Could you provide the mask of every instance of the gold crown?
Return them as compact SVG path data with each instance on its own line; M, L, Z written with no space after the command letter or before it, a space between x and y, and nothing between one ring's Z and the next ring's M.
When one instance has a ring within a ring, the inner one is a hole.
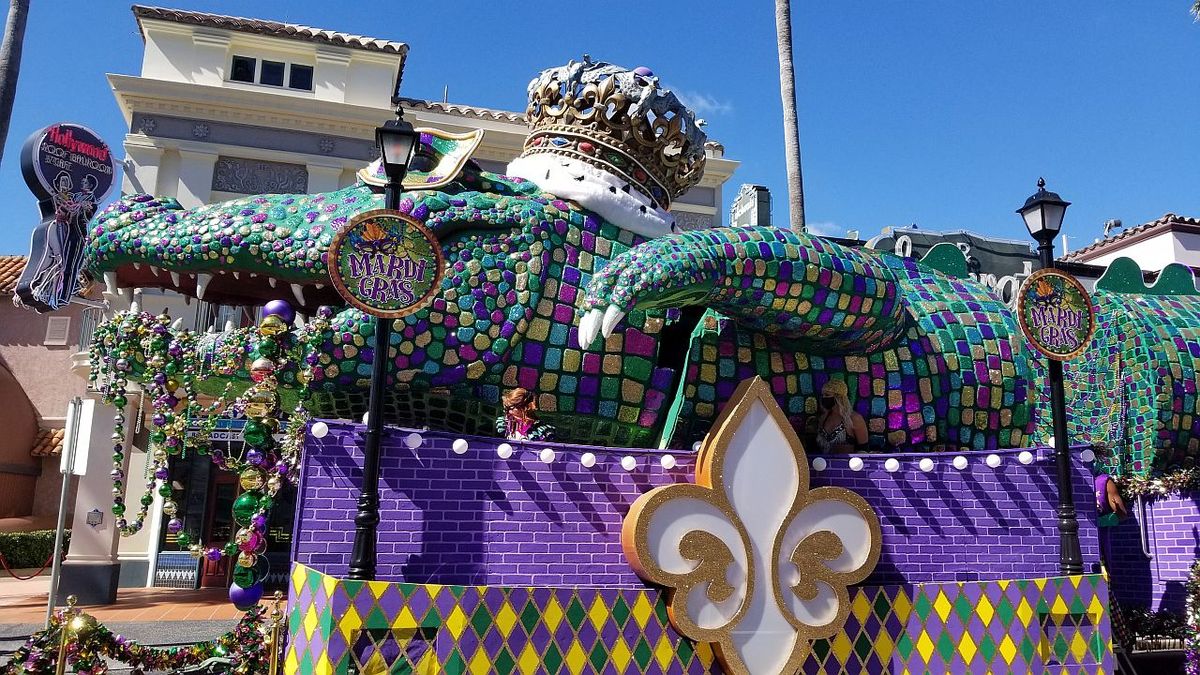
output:
M706 137L694 115L673 93L658 86L658 78L647 68L629 70L603 62L593 62L585 55L583 61L545 70L529 84L526 116L531 128L524 145L523 156L545 153L562 155L596 166L624 179L666 209L672 201L699 182L706 162L705 147Z

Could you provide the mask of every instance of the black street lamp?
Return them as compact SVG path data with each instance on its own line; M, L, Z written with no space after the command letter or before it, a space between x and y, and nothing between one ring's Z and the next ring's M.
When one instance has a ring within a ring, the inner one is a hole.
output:
M1048 365L1059 500L1057 511L1060 536L1060 572L1065 575L1081 574L1083 570L1078 521L1072 493L1071 458L1067 431L1062 361L1048 358ZM1017 212L1021 215L1030 233L1037 242L1041 269L1055 268L1053 242L1061 228L1068 202L1061 199L1057 193L1046 191L1044 179L1038 178L1038 189Z
M366 440L364 453L362 486L357 506L354 543L348 573L349 579L374 580L376 573L377 528L380 520L378 479L379 469L379 450L383 426L383 404L388 366L392 318L376 317L374 349L368 407ZM376 136L387 181L385 188L385 209L398 210L403 189L402 183L418 140L418 135L411 126L402 119L402 112L397 110L397 120L390 120L376 130Z

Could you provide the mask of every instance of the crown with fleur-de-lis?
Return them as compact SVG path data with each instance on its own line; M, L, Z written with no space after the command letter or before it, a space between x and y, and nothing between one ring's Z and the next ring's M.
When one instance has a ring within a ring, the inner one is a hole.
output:
M699 182L706 162L705 147L706 137L693 113L671 92L659 86L658 78L646 67L630 70L604 62L594 62L586 54L582 60L542 71L529 85L526 116L531 128L524 145L523 156L548 153L569 157L598 167L621 177L665 208L677 197Z

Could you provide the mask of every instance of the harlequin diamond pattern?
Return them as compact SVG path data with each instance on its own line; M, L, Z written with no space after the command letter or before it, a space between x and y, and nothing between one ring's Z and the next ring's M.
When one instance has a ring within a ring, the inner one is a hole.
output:
M286 673L319 674L411 672L472 674L592 673L681 674L722 672L710 645L683 640L669 625L665 606L655 589L607 589L449 586L338 580L297 564L291 573L289 642L285 663ZM806 673L1099 673L1112 671L1106 580L1098 575L1045 579L853 588L849 620L837 637L815 641L802 671Z

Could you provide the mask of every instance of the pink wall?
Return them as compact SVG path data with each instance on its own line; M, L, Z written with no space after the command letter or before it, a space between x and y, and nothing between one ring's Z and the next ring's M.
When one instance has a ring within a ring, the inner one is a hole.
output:
M0 356L8 365L37 411L42 418L65 418L68 403L73 396L82 395L85 390L85 380L71 372L71 356L80 349L77 344L84 308L74 304L53 315L71 317L68 346L44 346L48 317L26 309L14 307L3 298L0 304Z

